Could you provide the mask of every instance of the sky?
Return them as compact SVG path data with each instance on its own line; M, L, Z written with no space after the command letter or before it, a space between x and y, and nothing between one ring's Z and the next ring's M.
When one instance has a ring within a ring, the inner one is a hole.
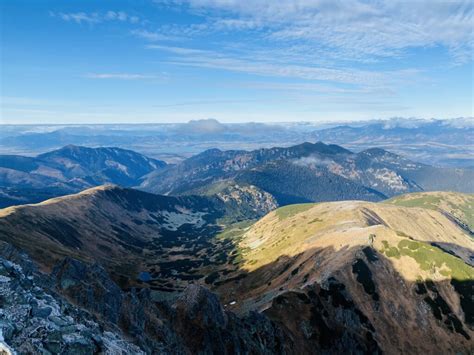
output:
M474 1L292 0L173 0L93 1L1 0L0 123L14 124L33 123L141 123L184 122L195 119L214 118L222 122L276 122L307 121L322 122L375 119L396 117L444 118L473 116Z

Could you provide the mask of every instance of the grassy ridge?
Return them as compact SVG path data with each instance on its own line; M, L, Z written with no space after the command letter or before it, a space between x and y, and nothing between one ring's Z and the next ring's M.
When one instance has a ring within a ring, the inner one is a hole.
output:
M407 256L414 259L422 270L426 271L439 269L441 275L460 281L473 280L474 278L474 268L468 265L458 258L445 252L438 248L427 243L406 239L404 239L399 242L397 246L392 246L385 240L382 241L383 247L380 251L388 257L396 258L398 259L402 256Z
M278 209L275 212L279 219L281 221L294 216L299 213L304 212L316 205L313 203L305 203L303 204L297 204L285 206Z
M407 207L414 207L423 208L445 212L455 217L469 227L470 230L474 230L474 194L467 194L444 192L431 192L429 193L418 193L399 196L385 201L387 203Z
M441 198L436 196L424 196L417 198L408 199L404 196L400 197L396 197L386 201L394 204L399 206L410 207L429 208L427 209L437 210L440 204Z

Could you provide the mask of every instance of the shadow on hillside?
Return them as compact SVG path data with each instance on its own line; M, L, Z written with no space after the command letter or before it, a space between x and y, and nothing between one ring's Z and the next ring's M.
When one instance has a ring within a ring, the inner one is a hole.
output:
M331 248L312 249L291 257L283 255L273 262L250 272L240 270L238 276L213 286L229 309L242 314L252 310L261 310L273 321L283 326L295 342L295 350L300 353L312 353L314 349L343 351L362 344L363 352L375 352L379 348L388 353L452 352L456 349L463 352L472 348L472 339L474 335L474 274L471 267L471 278L461 279L442 277L437 269L431 277L407 280L395 269L393 260L369 246L336 249ZM469 249L457 247L467 254L473 255ZM459 257L445 254L466 265ZM439 243L431 243L441 250ZM443 245L446 250L454 246Z
M457 245L453 243L441 242L438 241L434 242L430 242L430 245L434 246L447 253L462 260L466 263L473 267L474 267L474 251L470 249Z

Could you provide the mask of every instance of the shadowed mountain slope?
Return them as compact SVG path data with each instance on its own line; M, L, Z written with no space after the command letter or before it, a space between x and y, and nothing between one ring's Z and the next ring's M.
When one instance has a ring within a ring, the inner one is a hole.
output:
M177 193L182 193L200 186L204 183L208 183L231 177L237 172L255 167L272 161L285 159L285 160L318 154L332 155L337 154L348 154L350 152L341 147L333 145L327 145L320 142L314 144L306 143L286 148L273 148L250 151L237 150L223 151L216 149L207 150L190 158L175 166L161 173L155 172L143 178L142 188L151 192L176 194Z
M152 260L156 263L159 259L168 257L164 251L177 247L184 243L190 248L195 246L204 250L207 243L206 238L220 229L216 223L217 219L223 216L222 206L217 207L217 201L201 197L176 197L159 196L112 186L105 186L90 189L78 194L52 199L36 205L29 205L6 208L0 212L0 238L9 242L27 251L43 266L50 267L65 256L71 256L84 260L97 260L112 269L114 275L121 275L126 280L136 280L141 271L146 271L144 264Z
M129 186L135 183L138 178L154 170L165 167L165 162L150 158L136 152L119 148L108 147L92 148L70 145L60 149L36 156L41 161L59 166L65 176L71 178L86 177L98 184L102 184L108 182L125 186Z

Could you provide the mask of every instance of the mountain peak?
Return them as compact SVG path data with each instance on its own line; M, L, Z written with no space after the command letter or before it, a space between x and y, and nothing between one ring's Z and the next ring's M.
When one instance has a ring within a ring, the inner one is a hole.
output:
M349 154L353 153L351 151L346 149L341 146L334 144L326 144L321 141L317 141L317 142L313 144L313 146L326 152L333 154Z
M96 193L102 191L112 191L114 190L119 191L124 190L124 188L118 185L114 184L103 184L105 185L101 185L90 188L82 191L77 194L79 195L83 195Z
M91 196L99 194L106 191L122 191L126 189L117 185L111 184L102 185L93 187L86 189L74 194L66 195L53 198L44 201L37 204L33 204L28 206L34 206L49 205L64 201L71 200L82 197L87 196ZM22 206L18 206L19 208ZM27 206L29 205L24 205Z
M13 213L20 210L27 209L31 207L51 206L55 205L59 203L68 203L71 201L86 197L87 196L94 196L106 191L120 191L125 189L116 185L111 184L107 184L86 189L74 194L60 196L51 198L37 203L25 204L16 206L12 206L0 209L0 217L4 217Z
M363 151L361 153L372 156L382 156L386 154L393 154L383 149L383 148L376 147L374 148L370 148Z
M210 148L212 149L208 149L202 152L202 154L212 155L217 154L223 153L221 152L223 151L217 148Z
M289 150L296 152L300 152L301 155L315 153L332 155L343 154L351 154L352 152L338 145L332 144L326 144L320 141L316 142L317 143L306 142L287 148Z
M94 150L94 148L90 148L88 147L71 144L69 144L62 147L39 155L38 154L38 158L43 159L47 159L51 157L61 156L65 155L71 157L75 156L78 154L83 154L86 152L90 152Z

